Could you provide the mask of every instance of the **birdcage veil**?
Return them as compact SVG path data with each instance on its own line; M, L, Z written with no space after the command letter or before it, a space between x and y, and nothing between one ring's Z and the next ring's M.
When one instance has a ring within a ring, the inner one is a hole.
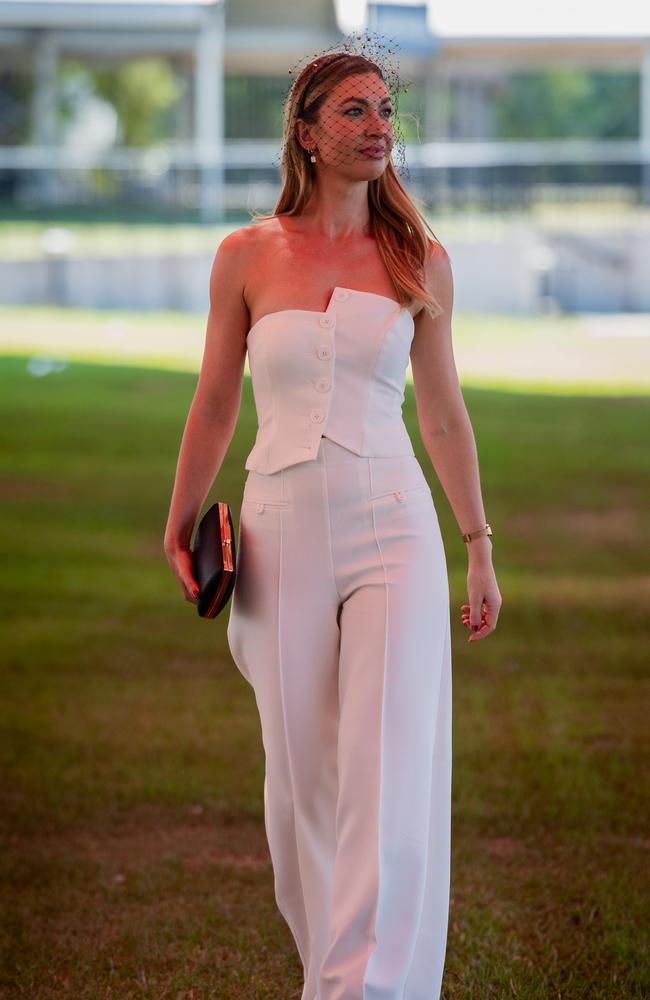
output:
M274 162L283 173L290 168L292 154L304 155L313 170L318 170L318 163L339 164L350 163L359 158L363 147L375 143L384 150L398 175L410 180L405 154L405 142L400 123L399 106L400 92L408 92L410 82L401 80L395 55L399 47L394 39L377 32L365 31L349 33L342 40L323 50L305 55L287 70L291 78L283 97L283 140ZM339 83L350 75L350 71L364 75L364 100L353 107L352 97L357 96L350 91L347 108L332 105L327 99ZM296 124L299 119L318 126L319 140L313 147L301 149L296 134ZM370 123L367 116L371 110L378 113ZM333 70L323 77L322 70L333 65Z
M351 173L367 178L370 228L382 260L390 274L401 304L419 301L434 318L444 310L425 284L425 265L439 241L417 205L417 199L406 191L401 178L410 179L405 153L405 142L400 122L399 95L408 91L412 81L402 81L395 56L399 48L395 40L376 31L353 32L331 47L303 56L287 71L291 78L283 99L283 137L274 164L279 167L283 189L271 214L254 214L253 222L261 222L281 216L299 215L309 201L320 172L332 165L351 166ZM382 167L373 176L357 170L358 164L372 162L364 159L372 146L377 147L377 164Z

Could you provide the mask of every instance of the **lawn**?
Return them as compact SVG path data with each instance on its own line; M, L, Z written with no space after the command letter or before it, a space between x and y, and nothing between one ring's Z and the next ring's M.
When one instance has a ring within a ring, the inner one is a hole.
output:
M519 392L606 396L650 393L650 316L643 314L532 316L492 315L454 310L453 350L462 385ZM32 363L80 361L143 366L197 373L201 362L206 328L206 315L175 311L96 310L50 306L0 305L0 355L32 355ZM407 381L412 381L409 367Z
M49 370L14 345L1 359L3 622L1 814L3 895L1 996L34 1000L299 1000L303 975L290 933L276 907L263 819L263 750L254 695L230 659L226 638L227 611L215 621L203 621L182 597L161 549L180 436L197 380L192 353L184 371L127 360L69 360ZM649 916L647 607L650 590L647 555L648 501L648 395L607 392L600 372L598 392L478 382L469 372L462 387L477 439L485 507L494 532L494 563L503 599L499 628L485 641L469 644L458 606L466 601L466 554L457 525L418 435L412 385L407 384L404 414L419 459L430 480L442 527L450 576L454 672L452 890L444 1000L615 1000L650 996L646 930ZM256 424L250 382L246 379L238 430L206 505L218 496L237 508Z

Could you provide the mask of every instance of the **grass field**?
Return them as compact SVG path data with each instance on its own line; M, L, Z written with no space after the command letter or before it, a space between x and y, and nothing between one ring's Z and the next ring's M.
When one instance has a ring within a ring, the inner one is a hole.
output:
M3 608L1 855L3 886L1 997L37 1000L299 1000L303 976L290 933L276 908L262 813L263 753L254 695L231 661L226 641L227 612L215 621L202 621L182 597L161 548L180 435L196 382L196 352L205 321L194 321L192 350L158 368L142 356L82 363L71 352L50 374L30 353L63 354L52 335L41 343L33 314L13 309L14 322L32 322L35 339L8 344L1 360ZM625 390L614 396L600 371L593 394L584 383L532 387L501 369L502 386L479 381L481 370L458 365L477 441L485 506L494 532L494 562L503 599L499 628L485 642L468 643L458 608L466 599L466 547L418 435L412 389L408 384L404 414L419 459L430 479L444 537L450 577L454 673L452 891L444 1000L615 1000L650 996L647 936L649 895L647 610L648 606L648 395L634 395L636 358L622 367ZM237 432L209 499L228 499L237 513L256 420L247 379ZM459 356L480 328L460 325Z
M455 311L453 327L454 356L462 384L478 388L566 395L650 394L650 314L633 314L520 317ZM63 363L79 361L145 366L197 373L201 364L206 324L206 315L168 311L90 310L78 308L0 305L0 355L33 356L32 364L45 363L48 358Z

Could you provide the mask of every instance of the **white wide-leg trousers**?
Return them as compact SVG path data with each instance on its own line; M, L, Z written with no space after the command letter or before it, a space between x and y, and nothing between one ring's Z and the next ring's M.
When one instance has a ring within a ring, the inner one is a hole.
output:
M238 670L253 687L260 717L265 759L264 809L277 904L294 937L304 969L303 1000L439 1000L446 947L450 882L451 758L451 673L449 588L444 548L431 492L416 456L361 457L323 436L317 458L267 475L249 471L245 484L238 531L237 572L227 631L229 647Z

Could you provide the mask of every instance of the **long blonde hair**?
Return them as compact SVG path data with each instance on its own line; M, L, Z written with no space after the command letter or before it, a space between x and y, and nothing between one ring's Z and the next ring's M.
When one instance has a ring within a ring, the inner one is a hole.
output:
M423 305L433 318L444 311L424 285L424 266L431 253L433 243L440 245L435 235L400 182L390 158L381 176L368 182L368 191L371 234L376 240L378 251L395 285L400 305L405 306L417 301ZM313 193L314 178L307 152L299 142L295 127L298 117L310 125L318 122L321 106L333 87L348 76L361 73L375 73L385 82L383 74L377 64L364 56L345 53L335 53L308 63L294 82L284 106L283 139L281 166L282 189L273 213L252 215L252 222L264 221L280 216L299 216ZM305 99L306 91L310 91L308 104ZM311 83L316 74L318 79L311 88ZM434 238L429 240L425 227Z

